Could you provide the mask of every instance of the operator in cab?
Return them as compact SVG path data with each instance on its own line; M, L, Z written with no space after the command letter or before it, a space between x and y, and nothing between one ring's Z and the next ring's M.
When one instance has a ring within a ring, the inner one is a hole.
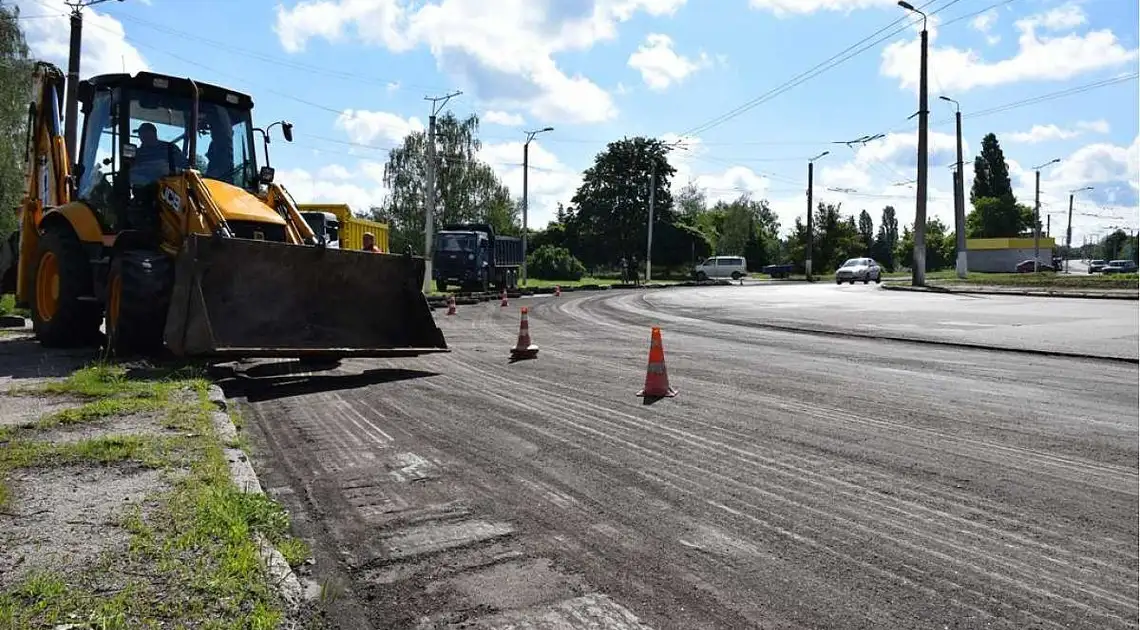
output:
M374 253L381 253L381 250L375 245L375 237L371 232L366 232L363 236L363 246L362 251Z
M152 123L144 122L135 130L139 137L140 146L136 151L131 165L130 174L132 186L144 185L156 182L159 178L172 174L171 163L176 173L185 168L188 164L185 156L174 144L158 140L156 127Z

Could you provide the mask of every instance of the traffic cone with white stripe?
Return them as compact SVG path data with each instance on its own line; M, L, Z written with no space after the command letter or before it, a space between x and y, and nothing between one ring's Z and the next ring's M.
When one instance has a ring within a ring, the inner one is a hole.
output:
M511 355L512 359L528 359L536 357L539 350L538 346L532 343L530 337L528 321L528 308L524 306L521 310L520 328L517 343L515 347L511 349Z
M561 291L560 285L556 285L554 293L555 298L556 297L560 297L562 292Z
M448 309L446 315L453 316L457 314L455 298L453 295L448 297Z
M674 397L678 393L669 384L665 362L660 328L652 327L651 344L644 387L637 395L644 398Z
M501 291L501 307L507 307L509 304L508 297L505 287Z

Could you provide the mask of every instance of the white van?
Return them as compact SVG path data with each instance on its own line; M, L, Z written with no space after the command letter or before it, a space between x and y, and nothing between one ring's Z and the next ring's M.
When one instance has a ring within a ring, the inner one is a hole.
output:
M694 273L698 281L714 278L730 278L736 281L747 275L746 258L738 256L715 256L707 259L694 267Z

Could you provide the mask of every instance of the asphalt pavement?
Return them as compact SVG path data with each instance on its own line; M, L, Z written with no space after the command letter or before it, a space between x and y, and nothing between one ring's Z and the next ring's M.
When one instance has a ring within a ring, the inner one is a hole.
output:
M1011 347L1104 350L1120 343L1136 348L1136 303L902 294L862 286L758 286L589 292L460 307L456 317L435 311L453 352L404 360L351 360L328 372L304 373L290 363L253 364L223 383L228 395L247 399L242 411L264 485L292 510L298 532L315 548L314 579L345 587L329 614L341 628L1002 628L1137 628L1138 587L1138 376L1137 364L780 330L765 323L798 322L1004 343ZM636 394L645 378L651 326L662 326L668 378L679 395L645 404ZM524 304L538 358L509 363Z

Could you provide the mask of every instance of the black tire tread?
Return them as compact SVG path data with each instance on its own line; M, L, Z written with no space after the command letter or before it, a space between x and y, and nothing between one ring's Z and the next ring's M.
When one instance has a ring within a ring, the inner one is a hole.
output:
M96 345L98 341L101 310L98 303L91 301L81 301L79 297L92 296L93 280L90 262L79 240L68 227L50 227L40 238L32 271L31 308L33 327L36 337L41 345L48 348L72 348ZM60 286L59 309L50 322L41 321L38 312L36 281L38 274L39 262L46 251L52 251L59 262Z
M114 275L121 275L122 289L118 329L113 332L108 324L108 344L112 353L118 356L141 355L153 355L161 352L164 345L164 332L173 284L173 261L162 252L153 250L133 249L116 253L112 260L108 283L108 290Z

